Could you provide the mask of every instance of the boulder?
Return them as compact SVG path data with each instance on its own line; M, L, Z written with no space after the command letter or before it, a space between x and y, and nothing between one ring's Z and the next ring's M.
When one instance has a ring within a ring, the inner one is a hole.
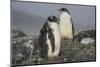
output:
M92 44L96 41L92 38L83 38L80 43L83 44Z

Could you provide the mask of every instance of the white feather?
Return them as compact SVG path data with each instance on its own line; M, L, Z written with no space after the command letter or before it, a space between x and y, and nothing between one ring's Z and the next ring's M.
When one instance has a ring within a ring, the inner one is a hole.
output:
M48 32L47 34L47 38L48 50L48 54L47 54L49 58L52 54L52 49L50 41L48 38Z
M70 15L66 12L62 12L59 18L60 18L59 26L60 28L60 33L62 38L70 38L68 39L73 38L73 33L72 35L73 31L72 28L72 24Z
M53 29L53 33L55 40L55 48L53 54L53 56L57 56L59 54L61 43L61 38L59 29L59 25L57 23L53 22L52 22L50 23L49 24L50 28Z

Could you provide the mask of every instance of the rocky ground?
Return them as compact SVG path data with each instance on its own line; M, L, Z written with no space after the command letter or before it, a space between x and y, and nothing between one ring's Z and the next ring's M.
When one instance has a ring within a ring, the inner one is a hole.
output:
M52 59L44 59L40 58L39 54L40 52L38 46L39 48L38 39L37 37L28 37L24 38L26 37L18 39L17 39L12 42L12 65L32 65L43 64L47 64L62 63L66 63L79 62L94 61L96 60L96 44L95 42L90 44L82 44L77 40L75 39L74 41L68 40L66 40L62 39L61 48L60 54L59 56ZM31 44L33 48L27 46L23 46L25 45L25 42L30 42L27 40L32 40ZM20 42L17 41L19 40Z

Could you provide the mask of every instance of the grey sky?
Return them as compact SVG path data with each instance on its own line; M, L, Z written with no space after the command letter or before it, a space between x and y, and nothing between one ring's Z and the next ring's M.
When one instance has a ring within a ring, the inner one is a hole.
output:
M58 16L59 14L58 8L59 9L63 7L67 8L69 11L71 15L73 22L75 30L75 34L76 33L83 30L91 29L95 29L95 7L93 6L84 6L74 5L70 5L54 4L39 3L29 2L17 2L13 1L12 4L12 25L13 29L15 27L22 30L28 34L30 35L34 35L38 36L39 35L39 31L44 23L47 17L51 15L53 15Z

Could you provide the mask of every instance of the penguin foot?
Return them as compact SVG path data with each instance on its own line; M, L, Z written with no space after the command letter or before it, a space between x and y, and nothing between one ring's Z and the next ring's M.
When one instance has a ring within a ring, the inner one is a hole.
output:
M50 57L47 58L49 59L53 59L55 57L52 56Z
M52 59L53 57L52 53L51 55L50 53L48 56L48 59Z

